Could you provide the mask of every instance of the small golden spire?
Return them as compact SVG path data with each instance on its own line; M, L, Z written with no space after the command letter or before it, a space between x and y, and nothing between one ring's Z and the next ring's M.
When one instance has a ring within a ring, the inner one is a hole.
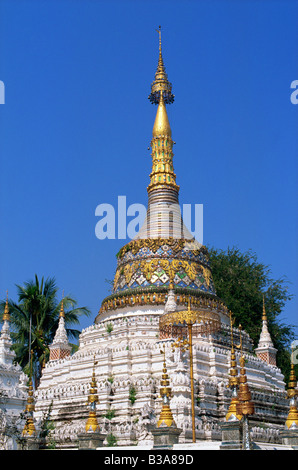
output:
M229 312L230 318L231 339L231 366L229 374L230 375L229 380L229 385L230 387L237 386L239 383L238 372L236 358L234 347L233 336L233 327L235 320L232 319L232 313L231 311Z
M239 403L237 405L237 413L244 415L250 415L254 414L254 405L251 399L251 393L247 381L245 365L245 359L243 355L242 346L242 337L241 333L242 329L241 325L239 325L240 335L240 347L241 351L240 364L240 375L239 384L238 399Z
M237 405L239 402L237 395L237 388L239 384L239 380L238 373L236 357L233 340L233 325L235 321L232 318L232 311L229 312L230 317L231 337L231 361L230 365L231 365L229 373L229 382L228 387L232 388L232 397L230 405L228 411L226 415L226 421L232 420L236 418L236 419L241 421L242 415L237 413Z
M35 434L36 432L35 426L34 424L33 413L35 410L34 400L33 393L34 395L31 376L29 382L29 388L28 393L27 404L25 410L27 417L25 425L22 434L24 436L31 436Z
M162 378L160 382L161 386L160 391L160 395L163 401L162 404L162 408L159 419L157 423L157 427L159 427L163 424L169 427L176 424L175 423L169 403L171 397L172 399L172 393L171 389L169 385L170 383L169 378L167 372L165 356L165 345L162 352L162 349L160 352L164 355L163 370Z
M286 422L286 426L288 429L293 428L297 428L298 426L298 412L296 402L296 398L298 393L297 390L297 381L294 369L293 356L294 352L294 348L292 348L291 363L291 368L288 386L287 393L287 398L289 398L290 402L290 409L287 418Z
M63 291L61 305L59 316L59 318L65 318L64 305L64 289Z
M97 420L96 413L96 403L98 402L97 387L96 379L95 374L95 365L97 364L95 361L95 356L94 354L94 359L93 372L92 376L91 385L88 398L89 410L89 414L85 428L86 432L99 432L100 428Z
M9 306L8 303L8 291L6 291L6 302L4 310L3 319L3 321L6 321L10 322Z
M33 350L31 350L30 372L29 383L28 393L27 404L25 410L26 416L27 414L26 421L23 431L22 433L23 437L28 436L32 436L36 434L36 431L34 423L33 414L35 410L34 397L34 393L32 379L32 368Z

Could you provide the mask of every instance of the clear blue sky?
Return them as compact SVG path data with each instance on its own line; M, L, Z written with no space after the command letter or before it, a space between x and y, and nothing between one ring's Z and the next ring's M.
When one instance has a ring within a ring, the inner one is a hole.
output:
M204 244L224 249L234 245L243 251L250 249L257 253L259 261L271 266L273 278L286 276L295 297L286 307L281 320L289 324L298 323L298 275L297 224L298 176L297 152L298 106L290 103L291 82L298 79L298 1L160 1L40 0L32 1L2 0L0 5L1 39L0 78L5 84L5 105L0 105L1 132L0 239L0 297L4 299L7 288L11 298L16 298L15 284L39 276L55 276L59 287L92 310L92 318L82 320L82 328L92 323L110 286L104 280L113 278L116 267L116 255L125 240L98 240L95 235L95 207L102 203L116 204L118 195L126 195L128 204L139 203L146 204L151 160L148 150L156 109L147 99L156 68L158 56L158 36L154 29L162 25L163 54L169 79L173 84L175 103L168 108L175 147L174 165L180 187L180 203L204 204Z

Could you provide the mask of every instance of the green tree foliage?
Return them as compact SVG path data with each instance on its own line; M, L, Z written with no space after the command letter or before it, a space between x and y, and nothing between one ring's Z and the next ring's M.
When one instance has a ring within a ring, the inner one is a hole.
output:
M33 352L33 375L38 383L42 366L49 359L49 346L53 340L58 326L60 309L62 300L58 301L57 296L58 289L54 278L43 279L39 280L36 274L35 279L25 282L23 286L17 285L18 302L9 301L9 310L11 321L11 337L13 341L13 348L16 354L16 360L27 374L29 374L29 339L31 330L31 344L30 348ZM65 324L68 337L71 340L77 340L81 331L71 327L74 325L79 325L79 318L82 314L89 316L91 312L86 307L78 308L76 306L77 302L70 296L65 296L63 301L65 316ZM5 301L0 301L0 316L1 320L4 312Z
M213 278L217 294L226 304L228 309L232 311L236 326L242 325L245 330L250 336L254 343L254 347L257 347L262 327L263 295L265 299L265 305L268 322L268 327L274 346L277 350L277 364L288 381L290 366L290 346L295 337L293 326L285 324L279 319L285 305L292 297L289 291L287 279L272 279L270 268L258 261L257 255L250 250L244 253L240 252L238 248L233 247L226 250L208 249Z

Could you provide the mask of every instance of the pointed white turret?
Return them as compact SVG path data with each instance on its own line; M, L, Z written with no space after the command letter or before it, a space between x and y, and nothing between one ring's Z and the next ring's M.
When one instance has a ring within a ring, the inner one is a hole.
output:
M26 384L28 377L23 373L20 365L14 362L16 355L12 348L12 340L10 334L10 327L11 319L9 309L8 298L7 298L2 319L3 323L0 335L0 373L1 393L4 398L1 403L4 404L4 408L0 406L0 411L3 415L5 426L1 428L2 438L0 445L0 450L17 450L17 439L18 433L21 433L21 422L16 421L25 408L27 393L27 388Z
M57 330L54 338L52 343L49 347L50 351L50 361L58 360L70 356L71 350L72 348L68 341L67 333L65 327L65 321L64 304L62 299L60 312L59 317L59 322Z
M12 365L15 355L14 351L11 349L12 341L10 335L10 317L8 303L8 299L7 297L3 317L3 325L1 330L0 339L0 364Z
M265 301L263 295L263 306L262 325L262 329L259 341L258 346L255 350L257 357L258 357L265 362L271 365L276 365L276 355L277 351L273 344L268 328L268 322L265 307Z

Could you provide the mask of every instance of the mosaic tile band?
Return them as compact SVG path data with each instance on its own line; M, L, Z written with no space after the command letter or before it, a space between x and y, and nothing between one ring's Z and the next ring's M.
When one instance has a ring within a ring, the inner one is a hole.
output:
M168 286L172 284L177 287L186 287L200 290L207 293L216 294L213 281L206 249L204 246L194 250L189 249L189 243L185 240L167 239L145 239L133 241L121 249L118 255L118 264L114 280L113 293L128 289L132 289L140 287L153 287Z

